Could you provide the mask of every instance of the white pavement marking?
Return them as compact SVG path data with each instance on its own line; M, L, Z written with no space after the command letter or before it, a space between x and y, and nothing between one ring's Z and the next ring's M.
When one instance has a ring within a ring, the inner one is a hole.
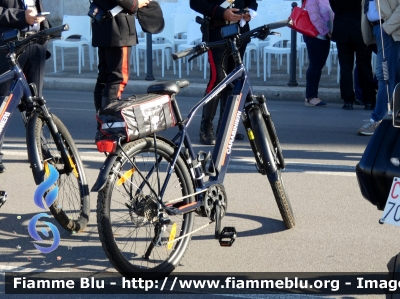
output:
M319 174L336 176L356 177L355 166L349 165L330 164L295 162L297 161L285 161L287 168L281 172L295 172L309 174ZM251 158L232 158L228 167L231 170L256 171L255 160ZM88 149L78 149L82 153L81 158L83 162L104 162L106 157L102 154ZM26 146L13 144L8 147L21 148L20 150L4 150L3 152L6 157L14 156L27 157L26 151L22 149L26 149ZM244 165L241 163L249 163L252 165ZM341 171L334 171L336 170L343 170ZM241 165L235 164L240 163Z

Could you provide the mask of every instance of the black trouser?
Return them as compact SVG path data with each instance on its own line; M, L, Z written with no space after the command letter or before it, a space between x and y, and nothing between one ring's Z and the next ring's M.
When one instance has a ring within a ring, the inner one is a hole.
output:
M364 104L371 104L375 103L376 95L375 86L373 79L371 61L371 55L372 51L363 43L354 43L348 42L346 43L336 42L338 53L338 58L340 66L340 86L341 98L346 102L354 102L355 98L355 95L353 83L354 55L355 52L357 66L363 98Z
M129 78L130 66L129 61L132 49L130 45L123 47L98 47L98 57L99 61L98 68L98 76L94 91L94 103L96 111L106 106L111 101L120 98Z
M226 55L225 59L223 60L225 48L221 47L222 48L216 48L208 51L208 59L210 66L210 78L205 93L207 94L226 77L226 75L233 70L235 66L233 58L234 57ZM215 115L219 100L220 102L220 114L219 121L221 121L225 107L227 98L231 91L231 87L227 87L225 90L215 97L209 102L203 106L202 121L201 127L204 128L205 125L212 125ZM209 37L210 42L223 40L220 33L221 27L215 27L214 29L210 30ZM239 50L242 60L246 49L246 46L249 40L242 43ZM247 22L244 27L240 27L241 34L250 30Z
M35 83L38 91L38 96L42 96L42 91L44 78L47 44L43 45L37 44L32 44L19 56L18 61L20 66L25 76L28 83ZM5 71L9 70L9 65L7 60L4 54L1 54L0 59L0 73L4 73ZM0 95L3 96L8 94L11 85L11 81L0 84ZM4 134L0 141L0 162L2 159L3 153L1 153L4 140Z

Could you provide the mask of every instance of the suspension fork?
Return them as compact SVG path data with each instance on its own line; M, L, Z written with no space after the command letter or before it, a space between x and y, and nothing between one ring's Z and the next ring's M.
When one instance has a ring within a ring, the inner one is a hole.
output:
M285 164L282 151L280 144L272 118L267 108L265 96L263 95L257 97L258 102L259 102L262 114L271 140L272 144L276 150L276 154L279 162L279 166L282 170L283 169L285 168Z
M26 133L27 143L27 147L28 157L30 162L33 175L36 185L38 185L44 181L45 177L44 166L41 160L41 155L39 155L39 147L35 138L35 133L36 125L40 112L41 111L37 110L32 113L27 121ZM43 112L45 121L49 128L50 133L54 140L63 160L69 162L64 164L64 168L65 172L70 173L74 170L70 164L70 157L61 140L61 137L54 123L51 118L51 117L46 108Z
M249 96L246 101L244 112L245 112L242 120L247 132L252 150L256 161L256 165L258 172L264 175L271 176L275 176L277 167L274 157L271 152L270 145L267 141L268 154L267 152L268 157L267 161L261 161L259 154L259 150L257 149L256 140L258 138L264 138L264 136L255 136L253 131L251 127L251 123L250 118L253 118L253 122L260 123L265 122L262 109L258 101L253 101L257 98L254 96ZM270 135L269 131L267 128L268 135Z
M73 166L72 168L70 160L71 162L70 156L61 139L61 135L58 130L53 120L51 115L48 111L43 98L37 102L40 105L45 121L48 126L50 133L54 140L56 144L57 149L60 153L63 161L65 161L64 165L64 169L67 173L71 173L73 170Z

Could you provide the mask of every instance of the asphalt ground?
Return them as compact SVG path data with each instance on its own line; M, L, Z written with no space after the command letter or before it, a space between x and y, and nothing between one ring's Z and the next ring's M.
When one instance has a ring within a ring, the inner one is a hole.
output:
M287 167L282 174L293 208L297 223L294 229L286 230L266 178L257 173L247 140L235 142L233 154L224 183L229 199L228 215L223 219L223 226L235 226L239 236L231 248L221 247L213 237L213 226L208 226L195 234L185 255L174 273L277 272L297 273L306 272L365 273L369 272L382 273L387 271L386 265L390 258L399 252L397 227L377 224L383 214L362 197L356 180L355 167L371 137L359 136L355 132L363 122L368 120L369 112L357 107L352 111L342 110L340 104L334 102L325 108L317 109L306 107L300 102L270 100L268 104L280 139ZM88 227L78 234L71 234L59 228L62 240L59 247L52 253L45 255L35 250L32 239L27 232L28 220L41 211L33 202L32 198L35 187L27 161L24 129L20 118L17 112L12 118L6 136L4 162L8 170L1 176L1 188L8 191L9 199L1 209L0 230L1 239L0 271L30 271L107 272L115 274L115 269L108 260L100 243L96 221L96 193L91 193L91 215ZM69 90L52 91L45 89L44 95L52 112L60 116L75 140L82 157L89 186L93 186L105 156L97 152L93 140L95 126L94 109L90 92L76 92ZM211 151L213 147L201 145L197 140L201 115L197 115L190 131L195 150ZM195 97L181 97L177 98L183 115L199 100ZM208 222L206 218L196 217L196 229ZM175 130L163 132L166 137L173 137ZM245 298L262 298L257 295L237 296ZM372 295L367 298L383 298L383 295ZM360 298L364 296L352 295L345 298ZM199 295L187 296L191 298L203 298ZM79 294L76 298L86 298ZM124 298L123 294L116 297Z

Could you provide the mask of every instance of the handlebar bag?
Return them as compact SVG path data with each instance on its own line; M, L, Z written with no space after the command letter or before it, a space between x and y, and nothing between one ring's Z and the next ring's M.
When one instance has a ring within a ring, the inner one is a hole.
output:
M165 130L176 125L176 119L172 109L171 101L171 97L167 95L151 94L145 94L143 95L133 95L127 98L112 102L104 108L99 110L99 112L96 116L97 120L100 124L100 128L96 135L96 141L107 139L115 139L122 138L126 143L149 135L161 131Z

